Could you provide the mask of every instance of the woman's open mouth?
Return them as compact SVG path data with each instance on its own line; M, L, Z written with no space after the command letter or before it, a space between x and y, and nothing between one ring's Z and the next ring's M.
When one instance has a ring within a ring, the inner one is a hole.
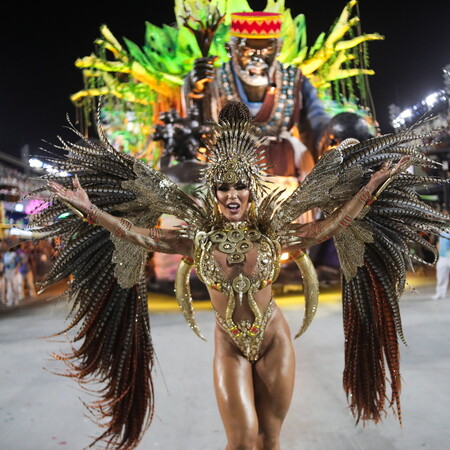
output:
M239 212L240 208L240 204L236 203L229 203L226 207L231 213L235 214Z

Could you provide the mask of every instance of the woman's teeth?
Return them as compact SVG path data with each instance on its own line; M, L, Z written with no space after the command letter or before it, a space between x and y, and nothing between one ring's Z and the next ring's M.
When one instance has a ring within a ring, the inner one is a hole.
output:
M232 212L237 212L239 210L240 206L239 204L235 203L231 203L227 205L227 208Z

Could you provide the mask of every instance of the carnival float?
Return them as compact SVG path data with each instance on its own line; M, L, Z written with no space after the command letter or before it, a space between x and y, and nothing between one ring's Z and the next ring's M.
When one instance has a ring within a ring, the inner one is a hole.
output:
M70 96L77 109L77 120L81 129L86 133L94 122L101 97L101 121L111 142L123 151L144 160L157 169L164 150L160 141L154 139L156 128L163 116L175 112L183 119L187 113L183 106L182 91L184 79L192 68L196 59L208 56L216 57L214 66L218 67L229 59L224 45L229 39L231 13L253 11L246 0L175 0L174 9L175 24L158 26L146 21L144 44L140 46L125 37L121 43L107 25L100 26L100 37L95 40L95 52L74 62L82 73L84 88ZM328 32L321 32L310 45L307 33L307 21L304 13L293 17L290 9L285 7L284 0L268 0L265 12L282 13L282 47L278 60L285 65L298 67L314 86L327 111L333 116L344 111L351 111L363 116L370 127L377 128L368 79L375 72L369 68L368 42L384 38L378 33L364 34L361 29L357 0L352 0L345 5L341 14L330 27Z
M75 61L75 65L82 73L83 88L70 97L76 109L76 125L86 137L96 136L96 126L101 125L108 139L114 147L141 160L172 177L189 193L198 188L196 172L198 160L204 159L202 140L205 130L201 115L187 105L183 95L183 86L196 61L201 58L212 58L217 69L231 59L224 45L229 41L233 12L253 13L253 9L246 0L174 0L174 24L158 26L146 20L142 46L125 37L121 42L116 36L117 30L111 30L106 23L100 26L93 53ZM368 79L375 73L369 66L369 42L384 39L379 33L363 33L361 26L358 1L352 0L345 4L340 15L328 28L313 39L307 34L307 19L304 13L294 16L283 0L268 0L263 12L281 14L281 36L282 46L277 59L283 66L298 68L314 87L327 113L332 117L348 112L368 129L371 136L379 133ZM154 263L158 280L169 280L166 289L170 293L178 262L177 257L155 254ZM288 191L295 188L296 182L286 178L285 185ZM163 226L177 226L168 217ZM332 278L339 277L333 267ZM292 133L299 135L294 126ZM165 290L161 284L155 288Z

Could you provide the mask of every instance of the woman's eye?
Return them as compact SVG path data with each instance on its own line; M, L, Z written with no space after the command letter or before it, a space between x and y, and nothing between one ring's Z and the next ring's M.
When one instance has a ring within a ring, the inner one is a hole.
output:
M217 189L222 192L226 192L230 189L226 186L219 186Z
M238 186L237 184L235 188L238 190L242 190L246 189L247 186L244 184L239 184Z

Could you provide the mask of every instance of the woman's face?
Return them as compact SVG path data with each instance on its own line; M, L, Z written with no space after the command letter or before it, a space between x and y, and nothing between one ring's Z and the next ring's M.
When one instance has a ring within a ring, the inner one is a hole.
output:
M249 205L250 192L246 183L242 182L238 182L236 183L222 183L217 186L216 191L216 197L218 201L219 209L228 222L237 222L243 220Z

